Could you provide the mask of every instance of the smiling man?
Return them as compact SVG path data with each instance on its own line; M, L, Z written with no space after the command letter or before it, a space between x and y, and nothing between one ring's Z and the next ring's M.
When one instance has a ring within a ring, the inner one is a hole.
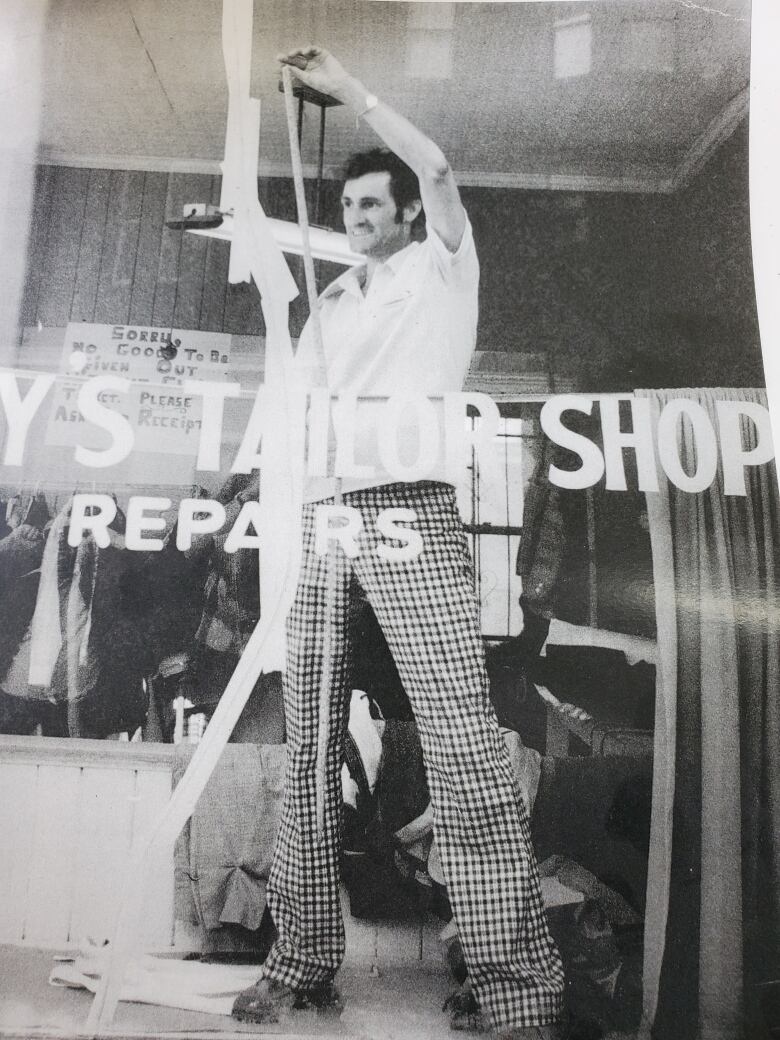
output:
M328 562L313 550L316 507L335 493L333 480L310 481L304 513L304 549L298 591L288 622L288 658L284 681L288 760L283 815L268 886L268 901L279 933L258 983L237 998L233 1014L244 1021L268 1022L295 1008L339 1006L333 979L343 958L345 942L339 893L340 776L350 688L349 605L356 583L361 586L383 630L413 708L422 743L435 818L436 839L473 989L454 1002L453 1026L460 1029L480 1012L500 1038L553 1038L564 986L560 961L547 929L527 817L489 700L471 558L450 484L443 467L418 483L390 483L376 476L343 480L343 501L363 517L359 554L351 559L335 551L335 597L326 595ZM332 393L380 397L409 391L434 396L461 390L475 346L479 269L471 229L451 168L438 146L398 113L371 94L325 50L311 46L279 57L308 85L341 101L367 122L388 147L355 156L347 166L342 198L344 223L352 248L365 256L364 264L343 274L321 294L321 319L328 384ZM332 712L327 759L325 841L317 840L316 775L319 690L326 634L330 640ZM412 509L424 550L412 560L394 561L377 554L377 516L388 507ZM317 365L312 329L306 326L296 360L304 368ZM425 212L425 239L417 241L413 230Z

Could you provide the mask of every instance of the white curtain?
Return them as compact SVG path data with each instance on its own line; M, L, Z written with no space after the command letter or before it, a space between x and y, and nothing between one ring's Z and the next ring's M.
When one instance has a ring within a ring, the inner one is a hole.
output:
M777 836L780 832L780 781L776 756L780 743L780 661L778 585L780 581L780 503L773 464L746 467L746 496L725 495L721 464L709 489L696 493L681 490L661 475L659 492L647 495L654 573L659 652L655 730L655 763L645 942L643 1035L730 1040L742 1036L744 1019L743 980L755 976L762 962L761 932L770 937L780 921L780 869ZM664 406L679 397L697 402L718 432L716 402L727 400L767 406L762 390L637 390L651 401L655 429ZM698 464L696 438L689 422L677 421L677 452L684 469L691 474ZM744 414L739 420L743 450L755 448L758 434L754 423Z

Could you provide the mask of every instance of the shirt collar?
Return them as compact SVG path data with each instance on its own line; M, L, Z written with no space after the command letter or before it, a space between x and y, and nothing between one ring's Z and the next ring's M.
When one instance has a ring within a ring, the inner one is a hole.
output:
M363 292L361 286L362 274L365 270L365 264L348 269L337 278L320 294L320 300L346 292L356 296L363 297ZM383 269L389 269L392 275L396 276L408 258L419 246L418 241L413 241L390 257L379 266L376 273Z

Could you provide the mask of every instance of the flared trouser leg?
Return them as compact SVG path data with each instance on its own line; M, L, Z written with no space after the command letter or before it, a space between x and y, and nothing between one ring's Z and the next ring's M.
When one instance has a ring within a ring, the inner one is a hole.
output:
M350 566L368 598L384 632L411 703L420 734L435 817L435 832L449 895L475 994L495 1026L527 1026L555 1021L560 1013L564 980L559 956L548 932L527 817L489 699L470 555L451 489L444 484L390 485L345 495L345 503L359 509L365 525L356 559L341 559L332 635L341 644L334 656L332 749L328 773L328 840L318 848L313 836L315 808L312 753L302 748L312 738L316 747L316 722L324 590L324 562L305 567L290 622L291 650L287 702L292 712L289 785L270 888L271 907L281 937L266 966L267 975L297 987L331 978L344 954L344 935L338 893L338 846L339 782L349 657L346 621ZM376 517L382 509L401 506L413 509L424 548L415 559L399 562L379 556ZM298 624L308 628L301 653L291 641ZM310 704L301 708L301 691ZM308 580L317 576L316 593Z

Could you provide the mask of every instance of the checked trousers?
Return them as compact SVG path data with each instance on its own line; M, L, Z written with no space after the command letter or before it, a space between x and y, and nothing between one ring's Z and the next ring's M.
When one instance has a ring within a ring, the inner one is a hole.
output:
M412 706L420 734L433 807L435 834L451 903L475 995L495 1026L531 1026L555 1021L560 1013L564 981L560 959L548 932L526 814L488 696L471 559L451 486L433 482L388 485L344 494L343 503L359 510L365 526L358 537L359 555L350 560L338 546L336 593L331 623L332 655L332 701L326 788L326 841L317 843L315 783L319 693L325 624L327 557L314 554L314 505L305 505L303 559L296 598L288 620L288 654L285 689L288 761L282 818L268 886L269 905L279 934L263 968L263 975L298 990L333 979L346 949L339 891L339 843L342 748L347 725L350 688L349 591L353 578L362 587L381 625ZM416 559L397 563L378 557L375 550L381 539L374 521L383 508L413 508L424 548Z

